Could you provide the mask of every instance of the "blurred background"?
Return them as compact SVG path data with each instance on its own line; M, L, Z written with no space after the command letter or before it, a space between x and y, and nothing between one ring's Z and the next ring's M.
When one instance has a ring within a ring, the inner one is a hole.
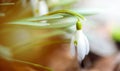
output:
M50 69L50 67L54 71L120 71L120 8L119 10L120 5L120 1L118 0L0 0L0 71L46 71ZM42 16L52 11L58 10L62 9L69 9L79 13L85 17L86 19L87 20L83 22L83 30L85 34L88 38L90 46L90 52L85 58L82 62L78 62L74 61L74 57L71 57L69 50L70 44L70 40L75 30L75 26L76 20L75 18L68 15L62 14L55 15L51 16Z

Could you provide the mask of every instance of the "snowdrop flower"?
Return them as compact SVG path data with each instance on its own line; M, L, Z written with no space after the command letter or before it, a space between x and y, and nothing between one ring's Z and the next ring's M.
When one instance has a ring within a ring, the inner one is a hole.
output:
M70 47L70 51L72 55L73 56L77 55L78 60L80 61L84 59L85 57L89 52L89 44L87 38L84 34L82 30L81 29L81 24L79 20L76 25L77 30L75 32L73 37L72 38ZM76 49L77 49L77 50L76 51Z
M70 10L56 10L58 11L51 12L45 15L51 15L59 13L62 13L69 14L76 17L78 20L76 24L76 30L77 28L76 32L75 32L73 37L72 38L70 47L70 51L73 56L76 56L76 54L79 61L80 61L84 59L85 57L89 52L89 44L87 38L82 31L82 25L80 21L81 19L84 20L86 19L81 15L77 13Z
M45 0L30 0L33 11L33 12L35 16L40 16L45 14L48 13L48 7Z

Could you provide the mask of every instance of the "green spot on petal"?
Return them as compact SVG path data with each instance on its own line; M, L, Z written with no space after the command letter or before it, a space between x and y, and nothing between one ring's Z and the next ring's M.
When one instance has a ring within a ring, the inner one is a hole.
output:
M77 41L75 39L74 44L76 47L77 45Z

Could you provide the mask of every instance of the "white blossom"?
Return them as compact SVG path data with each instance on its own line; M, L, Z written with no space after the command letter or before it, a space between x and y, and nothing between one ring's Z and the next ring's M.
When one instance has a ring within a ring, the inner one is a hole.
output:
M45 14L48 13L48 7L45 0L30 0L33 12L35 16L40 16Z
M89 45L87 37L86 37L82 31L83 30L77 30L72 38L70 47L70 51L73 57L74 55L75 57L75 45L77 48L78 55L77 53L78 56L77 57L79 61L83 60L85 57L89 52ZM76 40L76 44L74 43Z

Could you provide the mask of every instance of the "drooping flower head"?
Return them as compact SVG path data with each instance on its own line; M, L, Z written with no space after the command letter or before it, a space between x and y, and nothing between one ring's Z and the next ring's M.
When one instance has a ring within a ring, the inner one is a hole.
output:
M56 10L58 11L51 12L46 15L50 15L59 13L63 13L72 15L76 17L77 17L78 20L76 24L76 30L71 40L70 51L70 52L73 56L77 56L78 60L80 61L84 59L85 57L89 52L89 45L87 37L85 36L82 30L82 24L80 20L82 20L80 19L84 20L84 17L81 15L77 13L70 10Z
M77 55L78 60L80 61L84 59L85 57L89 52L89 45L87 37L85 36L82 30L82 25L80 21L78 19L78 22L76 24L76 30L71 40L70 51L73 56ZM77 50L76 51L76 49L77 49Z

